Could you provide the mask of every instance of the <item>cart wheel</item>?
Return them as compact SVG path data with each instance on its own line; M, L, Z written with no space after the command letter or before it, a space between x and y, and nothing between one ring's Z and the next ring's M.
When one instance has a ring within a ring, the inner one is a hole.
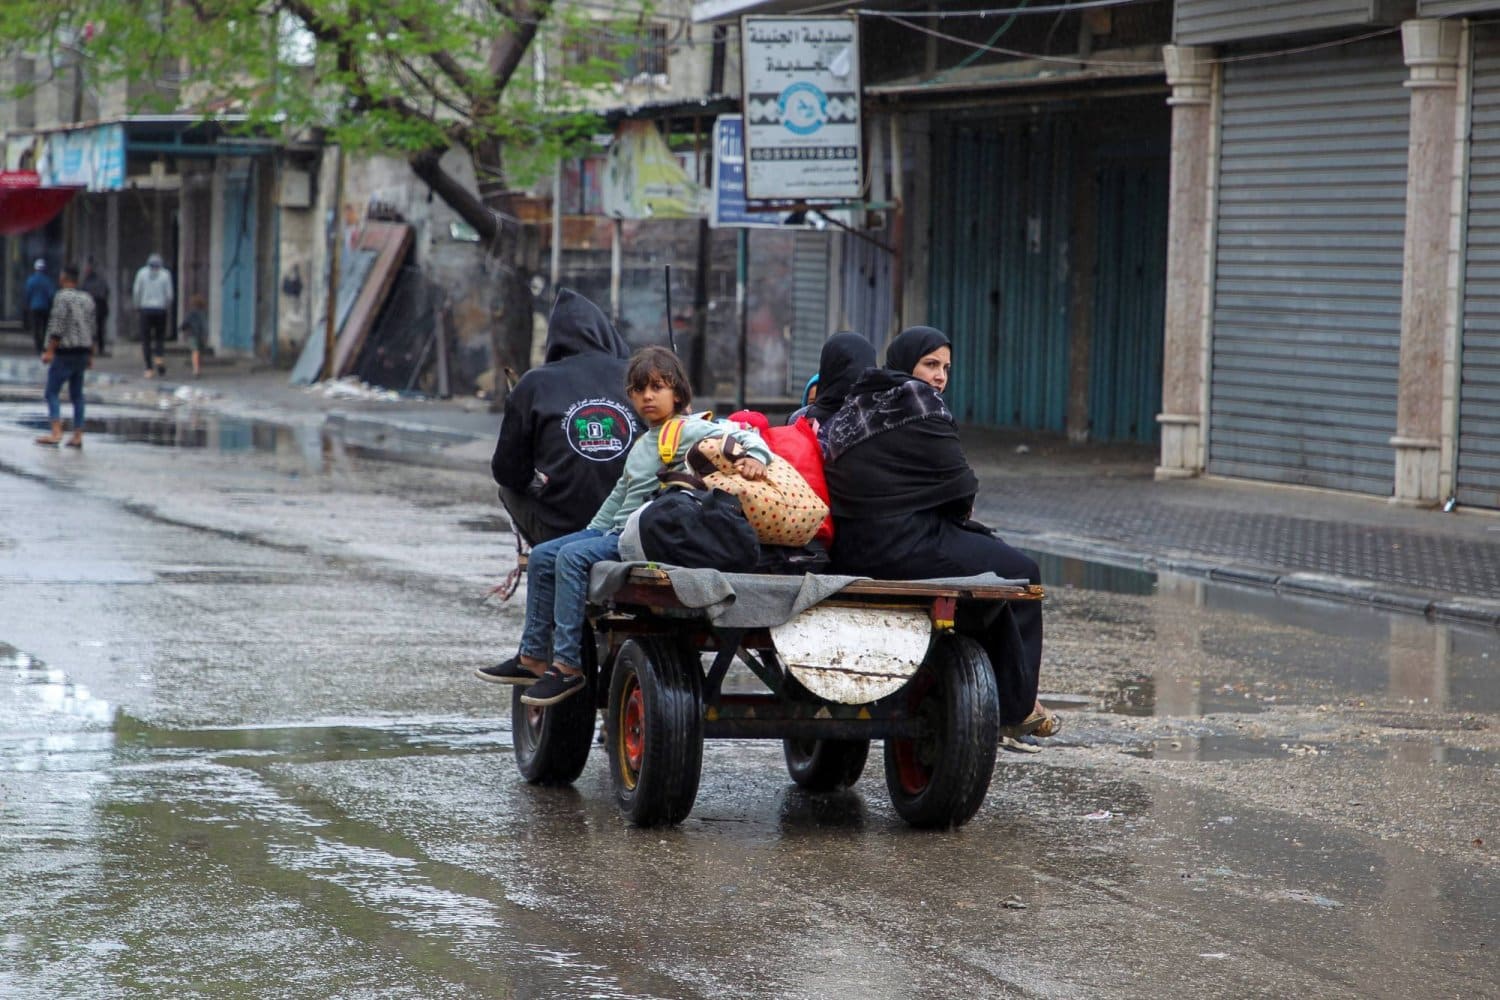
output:
M593 693L596 679L595 650L592 637L586 634L582 649L588 686L584 691L549 707L526 706L520 699L526 688L512 687L512 724L513 746L519 771L529 783L540 785L566 785L576 781L585 766L595 732L596 710Z
M798 786L808 791L823 792L850 787L856 783L864 770L869 750L869 740L849 739L803 739L785 738L783 742L784 754L789 775Z
M628 639L614 661L606 721L606 738L615 800L622 813L635 825L644 826L679 823L689 814L696 796L702 764L702 677L699 665L683 655L676 644L661 638Z
M887 785L894 807L904 820L916 827L958 826L972 818L983 801L991 779L999 735L998 693L992 669L979 643L967 637L953 635L940 639L907 690L907 707L924 722L923 734L913 739L886 739L884 759Z

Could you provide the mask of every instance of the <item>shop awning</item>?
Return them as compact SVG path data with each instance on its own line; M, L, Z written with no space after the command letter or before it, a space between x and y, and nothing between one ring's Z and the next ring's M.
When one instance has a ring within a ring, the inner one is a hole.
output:
M60 213L81 187L41 187L39 174L29 171L0 171L0 236L18 235L44 226Z

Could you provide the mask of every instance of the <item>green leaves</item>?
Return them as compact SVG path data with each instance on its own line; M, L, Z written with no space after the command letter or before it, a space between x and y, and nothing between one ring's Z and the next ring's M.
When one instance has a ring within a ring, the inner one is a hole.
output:
M598 126L586 109L589 94L618 81L649 3L611 2L607 21L596 6L554 9L551 0L505 3L482 0L3 0L0 4L0 54L33 58L35 87L81 60L84 86L99 92L129 83L130 112L161 110L245 114L253 131L289 137L317 128L354 150L404 155L461 145L473 150L500 141L522 175L541 170ZM545 79L533 78L533 59L513 57L535 43L547 46Z

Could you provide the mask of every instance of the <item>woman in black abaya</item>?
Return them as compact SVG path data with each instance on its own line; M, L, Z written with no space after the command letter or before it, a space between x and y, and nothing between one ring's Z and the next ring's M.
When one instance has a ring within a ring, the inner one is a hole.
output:
M837 413L822 426L826 473L836 527L832 558L836 572L886 579L914 579L995 573L1004 578L1041 583L1037 564L970 517L979 484L960 447L955 422L942 397L951 365L951 344L943 333L927 326L906 329L888 345L886 367L866 370L854 382ZM1010 605L1013 618L994 617L994 607L969 611L988 620L958 620L958 630L975 634L994 662L1014 664L1014 669L1000 671L1001 723L1021 733L1050 737L1061 727L1058 717L1042 709L1036 698L1042 653L1041 601L1021 601Z

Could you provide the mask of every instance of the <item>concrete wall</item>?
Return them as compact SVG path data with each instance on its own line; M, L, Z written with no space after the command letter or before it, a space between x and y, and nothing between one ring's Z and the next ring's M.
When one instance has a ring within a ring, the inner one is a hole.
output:
M458 215L417 180L404 160L378 156L346 158L343 197L337 211L344 240L351 239L371 211L385 217L396 216L414 226L413 262L432 287L440 320L446 324L454 393L474 391L493 364L490 336L497 304L497 269L480 244L457 238L450 226L460 221ZM332 148L325 150L312 173L313 198L310 208L280 207L279 272L275 285L279 333L278 360L287 365L294 362L310 332L325 323L328 270L327 222L334 209L337 154ZM443 166L472 186L474 179L472 165L465 154L449 152ZM283 286L295 272L303 287L299 295L288 294ZM304 171L299 161L283 161L282 175Z

